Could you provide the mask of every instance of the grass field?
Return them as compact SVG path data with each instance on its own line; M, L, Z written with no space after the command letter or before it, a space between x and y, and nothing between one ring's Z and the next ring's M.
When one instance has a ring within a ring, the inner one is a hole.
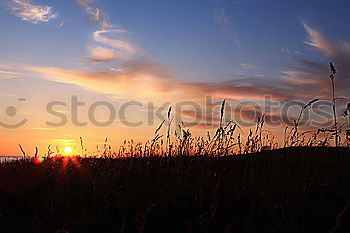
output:
M86 158L52 158L35 165L31 159L0 163L0 232L228 232L319 232L350 232L350 150L346 148L328 148L296 147L276 150L247 155L241 155L218 158L203 157L151 158L100 159Z

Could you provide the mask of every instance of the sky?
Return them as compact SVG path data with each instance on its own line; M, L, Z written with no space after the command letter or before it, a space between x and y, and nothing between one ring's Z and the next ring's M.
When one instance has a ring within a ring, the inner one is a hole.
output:
M321 102L305 118L304 128L308 130L331 126L330 105L325 102L330 98L329 61L333 62L337 69L336 90L339 97L337 114L341 115L347 102L350 67L350 33L345 23L350 21L350 1L302 0L153 0L144 1L128 0L68 0L64 1L24 0L0 0L0 155L18 155L20 143L28 154L33 154L37 145L41 154L45 153L48 146L63 148L70 145L79 153L79 137L83 138L90 151L96 151L96 145L103 144L106 136L115 149L125 140L144 141L153 137L154 131L162 120L166 118L168 107L173 106L172 117L178 122L184 122L194 133L199 135L214 129L218 125L221 100L227 99L226 120L233 120L245 128L253 128L258 114L267 116L266 124L279 138L287 124L291 125L301 107L312 99L319 98Z

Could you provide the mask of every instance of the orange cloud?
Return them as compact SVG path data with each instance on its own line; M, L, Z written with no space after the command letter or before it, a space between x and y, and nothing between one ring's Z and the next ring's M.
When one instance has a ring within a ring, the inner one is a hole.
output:
M304 43L314 47L318 48L324 52L327 56L333 56L337 53L338 49L338 45L334 44L330 42L319 32L312 28L308 25L305 23L303 23L303 25L309 36L310 41L305 41Z
M131 64L129 65L125 64L122 69L128 71L124 72L115 72L109 69L105 71L74 70L70 70L51 67L27 67L27 69L41 73L43 77L53 81L74 84L93 91L112 94L118 94L126 96L133 96L137 98L157 97L163 92L165 87L171 83L170 78L168 78L166 73L155 65L150 64L147 66L140 64Z
M98 46L93 47L89 46L91 47L88 47L90 54L89 60L96 62L100 62L109 61L116 59L120 56L119 55L114 49L106 48Z
M235 79L219 82L192 82L179 80L173 76L171 68L143 60L132 61L124 62L118 70L123 72L115 72L109 68L103 71L81 70L71 70L52 67L27 67L27 69L38 72L45 78L51 80L59 82L74 84L90 90L102 93L117 94L132 98L158 98L172 100L186 100L198 99L203 100L206 95L211 95L219 99L227 98L228 99L264 99L264 95L272 95L274 99L281 99L285 100L295 97L294 92L282 86L278 79L273 82L267 82L261 79Z
M90 0L75 0L77 3L83 6L85 6L92 3L94 1Z
M334 60L335 63L338 64L342 65L346 63L350 63L350 44L349 42L337 40L338 41L331 41L331 40L327 38L319 32L304 23L304 26L308 34L310 41L303 42L309 45L319 49L322 52L328 57Z
M331 59L336 66L338 71L336 77L336 88L341 91L345 91L349 85L350 78L348 74L350 73L350 43L348 42L337 40L338 41L333 41L327 38L322 34L305 23L303 23L309 37L309 41L303 42L320 50L329 60L325 64L321 64L310 61L301 61L304 66L309 70L310 79L314 79L318 80L318 86L320 86L322 91L330 84L324 82L329 81L327 78L328 75L327 64ZM321 73L322 77L319 75ZM321 67L327 68L325 69Z
M25 21L27 21L35 24L43 22L47 22L52 19L54 19L58 17L58 13L54 13L52 9L53 8L49 6L35 5L29 2L31 1L12 0L11 5L10 3L10 8L14 15Z
M293 90L294 90L296 96L298 96L301 98L310 99L310 97L319 98L328 98L329 86L329 81L328 77L326 73L322 73L308 72L300 70L295 70L291 71L283 71L282 81L285 86ZM317 89L314 88L317 87Z
M8 79L22 76L23 74L21 73L9 71L0 70L0 79Z

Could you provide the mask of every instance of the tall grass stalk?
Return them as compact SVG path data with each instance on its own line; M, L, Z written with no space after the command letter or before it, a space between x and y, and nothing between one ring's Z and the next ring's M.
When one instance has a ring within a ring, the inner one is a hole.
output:
M23 158L26 158L26 154L21 144L19 144L19 147L23 155Z
M335 136L335 145L337 148L339 144L338 131L337 121L336 106L335 88L334 78L335 80L336 69L333 64L334 63L330 62L330 73L329 77L331 81L332 93L332 97L333 107L332 105L333 111L334 124Z

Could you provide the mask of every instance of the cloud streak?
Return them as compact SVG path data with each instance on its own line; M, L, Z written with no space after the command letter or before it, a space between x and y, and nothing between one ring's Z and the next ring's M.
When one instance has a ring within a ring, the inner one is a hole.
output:
M279 87L279 81L274 82L266 82L265 80L251 79L237 79L218 82L193 82L180 80L174 77L171 68L161 65L152 63L144 59L145 60L128 61L121 64L120 69L124 72L116 73L109 69L103 71L81 70L70 70L52 67L27 67L29 70L41 73L42 77L51 80L59 82L74 84L93 91L104 93L121 95L130 98L150 98L173 99L195 99L203 100L206 95L212 95L220 99L224 98L233 99L263 99L265 95L270 94L276 99L286 99L295 97L294 92L283 87Z
M99 28L92 33L92 38L96 44L88 46L88 48L90 55L89 60L95 62L106 62L117 59L128 59L139 52L138 48L125 40L120 39L120 35L129 33L128 31L121 28L110 23L108 14L102 11L98 8L92 6L93 0L75 0L85 11L90 17L90 21L98 23Z
M338 51L338 45L334 44L333 44L328 40L319 32L312 28L308 25L305 23L303 23L303 25L309 36L310 41L305 41L304 43L313 47L315 47L319 49L327 55L327 56L332 57L336 55Z
M20 73L11 71L0 70L0 79L9 79L22 76L24 74Z
M255 70L259 68L257 65L245 63L239 63L240 66L244 69L251 70Z
M220 27L220 29L224 36L225 36L230 40L231 40L235 43L237 47L242 48L241 42L237 32L234 27L227 15L225 11L221 1L220 0L215 4L217 4L214 11L214 20Z
M336 86L337 90L343 92L347 90L350 83L350 78L348 74L350 73L350 43L345 41L341 41L339 40L335 41L328 38L321 33L305 23L303 23L305 29L308 34L308 39L310 40L303 42L306 44L318 50L324 54L328 59L333 61L337 68L338 72L336 78ZM304 67L310 71L306 72L301 72L301 74L297 76L294 74L295 79L301 79L305 80L306 85L311 82L318 82L317 86L320 90L321 93L325 93L329 87L329 80L327 79L328 73L327 67L328 60L326 64L321 64L317 62L302 60L298 59Z
M99 46L89 46L88 49L90 53L90 57L88 59L93 62L102 62L111 61L117 59L119 56L118 52L113 49L101 47Z
M92 3L92 0L75 0L77 3L83 6L84 6L88 5Z
M123 41L124 40L113 39L107 36L108 35L115 35L123 33L127 33L127 31L122 29L101 29L103 30L98 30L93 33L93 39L97 42L111 47L119 50L122 52L126 52L131 54L136 53L137 50L136 47L127 42Z

